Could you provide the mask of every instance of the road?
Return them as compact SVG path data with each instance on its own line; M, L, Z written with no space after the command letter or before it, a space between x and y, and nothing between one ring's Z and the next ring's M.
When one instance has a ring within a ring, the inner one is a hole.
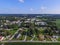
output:
M34 37L35 39L35 34L32 39L29 41L33 41Z
M27 35L25 35L25 37L23 41L26 41L27 37Z
M16 40L13 40L9 41L0 41L2 43L13 42L35 42L46 43L60 43L60 41L24 41Z
M17 33L18 33L20 29L18 29L15 33L9 40L12 40ZM19 37L21 35L20 33Z

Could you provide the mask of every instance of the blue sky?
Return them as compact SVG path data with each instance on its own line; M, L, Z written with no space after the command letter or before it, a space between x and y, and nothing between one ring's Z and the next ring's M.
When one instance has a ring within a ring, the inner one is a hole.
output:
M60 0L0 0L0 14L60 14Z

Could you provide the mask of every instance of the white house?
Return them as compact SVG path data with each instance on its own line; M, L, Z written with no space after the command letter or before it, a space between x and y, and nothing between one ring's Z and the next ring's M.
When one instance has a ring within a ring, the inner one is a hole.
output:
M58 39L60 37L56 35L53 35L53 39L54 38Z
M36 25L46 25L46 22L41 22L43 21L39 22L35 22Z

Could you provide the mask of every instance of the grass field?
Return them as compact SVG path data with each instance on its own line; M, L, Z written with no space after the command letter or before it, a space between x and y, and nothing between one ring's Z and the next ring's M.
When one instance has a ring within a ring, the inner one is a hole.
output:
M36 43L30 42L16 42L14 43L4 43L4 45L60 45L60 43L44 43L34 42ZM1 42L0 44L1 45Z
M56 24L59 29L60 27L60 19L56 19Z

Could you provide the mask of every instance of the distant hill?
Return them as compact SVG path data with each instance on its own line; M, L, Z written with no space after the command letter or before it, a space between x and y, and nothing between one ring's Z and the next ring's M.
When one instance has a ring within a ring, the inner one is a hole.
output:
M0 14L0 16L19 16L24 17L25 16L30 17L34 17L38 16L51 18L60 18L60 14Z

